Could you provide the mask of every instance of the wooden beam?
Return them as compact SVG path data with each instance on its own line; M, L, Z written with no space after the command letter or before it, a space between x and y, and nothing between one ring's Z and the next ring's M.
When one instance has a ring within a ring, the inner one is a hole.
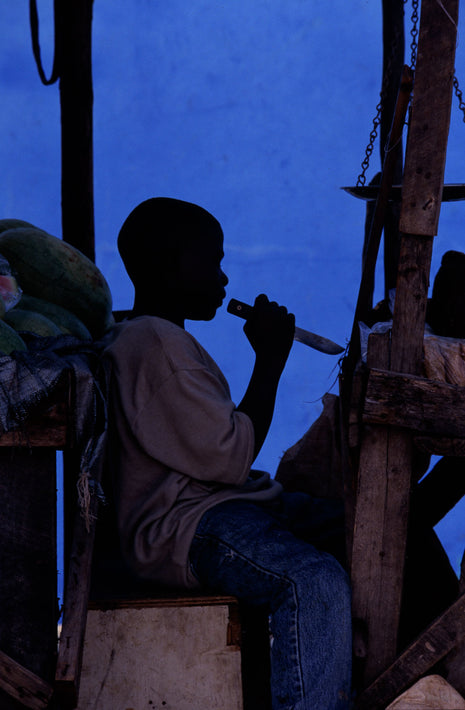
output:
M59 23L61 30L61 67L60 90L62 141L62 215L63 239L77 248L95 262L94 225L93 173L93 103L91 35L93 0L62 0L58 5L60 14Z
M403 566L399 564L399 549L403 551L406 533L403 522L408 512L403 488L397 485L396 478L405 461L411 458L410 443L397 428L379 427L364 427L362 435L353 539L351 572L352 580L352 601L354 628L355 683L364 687L382 672L395 657L403 581ZM371 360L389 369L389 334L370 338L368 353L368 365Z
M77 706L79 691L80 678L91 578L91 573L96 523L99 502L97 495L92 495L88 520L84 519L82 512L77 506L75 516L74 525L64 598L63 619L55 677L56 695L60 702L60 708L72 710Z
M465 438L465 388L454 385L434 381L417 376L376 369L369 371L362 417L364 423L394 425L412 430L419 434L445 436L453 438Z
M421 4L421 16L414 95L405 162L405 173L402 191L402 206L400 229L403 233L429 236L436 236L441 202L449 127L455 60L459 0L424 0Z
M1 651L0 652L0 688L7 693L8 696L15 700L23 707L33 710L43 710L48 707L53 693L53 686L49 684Z
M411 644L379 678L358 697L356 704L356 710L380 710L385 708L394 698L428 671L454 648L458 638L462 637L465 632L465 597L463 593L442 615Z
M380 186L373 214L367 241L364 247L364 258L362 276L355 311L350 343L349 351L344 363L344 370L352 373L360 354L359 340L359 320L366 321L370 316L373 304L372 299L374 280L374 275L380 242L384 224L389 195L393 182L397 158L394 148L401 139L407 110L410 99L413 81L412 73L406 65L402 73L398 92L398 96L391 128L389 145L383 167Z
M56 655L58 615L56 577L57 564L56 553L56 454L53 449L45 448L30 450L1 448L0 453L0 548L0 628L1 651L49 684L53 682ZM0 690L0 707L4 710L17 710L17 703Z
M458 0L422 0L418 58L408 139L400 227L404 233L401 244L393 321L390 360L388 365L385 355L378 359L372 356L368 366L421 375L424 329L433 237L436 232L440 210L450 113L458 11ZM397 632L399 624L413 466L412 436L393 425L365 431L361 451L352 561L353 608L355 625L363 634L359 652L365 659L362 685L370 683L395 659L397 648Z
M383 99L381 119L380 142L381 164L384 163L397 95L398 87L404 61L404 0L383 0L382 4L383 14L383 72L382 95ZM384 229L384 298L388 298L390 289L394 288L396 280L400 239L399 228L400 204L392 201L387 204ZM392 149L396 154L393 181L396 185L402 182L403 165L403 157L402 138L400 138Z

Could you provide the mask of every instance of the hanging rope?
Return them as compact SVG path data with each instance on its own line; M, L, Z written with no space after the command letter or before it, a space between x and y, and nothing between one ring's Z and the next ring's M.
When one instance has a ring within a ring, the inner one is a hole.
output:
M50 85L56 82L60 75L60 37L58 17L58 10L59 0L54 0L54 54L52 70L50 78L46 77L42 62L39 38L39 19L37 7L37 0L30 0L29 7L31 34L33 54L35 59L41 81L45 85Z

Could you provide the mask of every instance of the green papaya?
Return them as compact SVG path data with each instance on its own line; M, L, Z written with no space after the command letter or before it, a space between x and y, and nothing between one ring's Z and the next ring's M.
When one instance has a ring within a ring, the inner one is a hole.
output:
M41 337L49 337L61 335L62 331L55 323L43 315L32 311L23 310L16 307L5 313L4 322L13 328L16 332L28 332Z
M63 333L72 335L83 340L90 340L92 337L88 329L80 319L72 312L52 302L23 293L19 302L16 308L35 312L43 315L55 323Z
M4 321L0 319L0 352L9 356L13 351L23 351L27 349L25 342L15 330Z
M112 299L109 287L103 275L95 264L76 248L60 239L38 229L25 227L8 230L0 234L0 252L9 262L23 291L30 295L52 302L74 313L88 328L93 338L99 338L112 324Z

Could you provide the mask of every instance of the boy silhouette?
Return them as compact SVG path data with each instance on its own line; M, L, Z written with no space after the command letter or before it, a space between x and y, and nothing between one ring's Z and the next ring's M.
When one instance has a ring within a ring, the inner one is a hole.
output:
M338 710L349 707L351 664L350 593L346 574L333 555L310 544L336 549L331 520L319 503L304 495L283 493L280 485L267 474L250 469L264 441L271 422L277 389L293 340L294 316L263 295L258 296L243 329L255 353L255 364L245 395L237 407L231 400L228 384L215 362L185 328L185 320L212 320L225 297L228 280L221 268L224 236L219 222L200 206L170 198L151 198L134 209L124 223L118 238L118 249L136 291L131 317L116 325L104 355L109 368L109 432L108 465L112 477L121 550L127 566L141 579L180 589L202 589L234 595L251 607L266 605L270 615L271 649L271 692L273 709Z

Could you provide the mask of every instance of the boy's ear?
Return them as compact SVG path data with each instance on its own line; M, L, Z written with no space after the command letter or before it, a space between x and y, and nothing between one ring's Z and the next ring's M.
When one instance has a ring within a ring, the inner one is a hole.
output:
M160 266L159 273L164 277L171 279L177 276L179 272L180 262L180 258L179 253L175 250L169 250L169 248L163 256L163 260Z

